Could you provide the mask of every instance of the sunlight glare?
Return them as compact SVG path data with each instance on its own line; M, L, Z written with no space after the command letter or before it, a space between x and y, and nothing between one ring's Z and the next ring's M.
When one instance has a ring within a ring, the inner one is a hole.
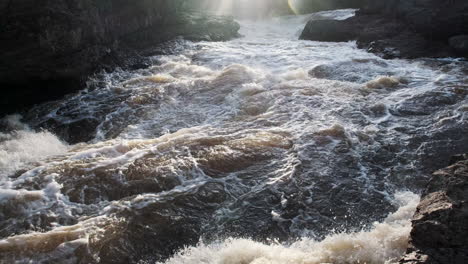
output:
M208 11L213 12L217 15L232 15L236 17L243 18L261 18L270 16L275 15L290 14L292 7L298 6L293 3L296 1L286 0L204 0L197 6L204 11Z
M290 9L295 13L293 14L299 15L300 13L297 7L297 0L288 0L288 4Z

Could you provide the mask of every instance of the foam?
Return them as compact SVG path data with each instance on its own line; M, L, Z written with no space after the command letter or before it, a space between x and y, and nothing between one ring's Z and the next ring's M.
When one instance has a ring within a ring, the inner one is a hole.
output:
M382 223L374 223L371 229L353 233L332 234L321 241L306 238L289 245L285 245L277 243L267 244L261 243L248 239L239 239L231 238L221 242L210 244L201 243L197 246L186 248L164 263L169 264L186 264L190 263L223 264L274 264L295 263L308 264L331 263L389 263L397 260L404 252L407 246L409 234L411 227L411 218L419 201L419 196L409 192L400 192L395 195L395 201L400 207L396 212L391 214Z
M400 84L400 80L398 78L390 76L383 76L375 79L366 83L366 87L369 89L375 89L388 88L392 88L397 86Z
M98 233L103 225L110 225L109 221L110 219L104 216L101 216L92 218L71 226L58 227L50 231L44 233L34 232L27 234L14 236L1 240L0 241L0 253L9 254L25 255L51 252L70 243L70 242L77 243L81 245L85 245L89 243L89 235Z
M57 137L51 133L46 131L36 132L25 130L10 133L7 138L4 133L5 140L0 143L0 177L5 177L10 175L16 171L23 168L28 164L39 161L48 156L61 154L68 150L68 146Z
M12 114L14 115L10 115L6 116L0 120L0 124L4 124L8 129L13 130L29 130L29 127L25 124L21 122L22 116L18 114Z

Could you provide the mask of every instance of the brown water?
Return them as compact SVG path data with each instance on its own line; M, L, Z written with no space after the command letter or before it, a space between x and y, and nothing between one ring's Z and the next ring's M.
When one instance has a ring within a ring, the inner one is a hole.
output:
M268 20L242 23L243 38L221 43L205 43L173 42L171 54L153 57L154 65L145 69L102 74L89 81L90 88L62 100L41 105L22 115L10 116L3 120L4 131L0 135L0 263L253 263L382 263L396 261L406 247L411 217L431 170L445 166L451 155L468 151L468 64L457 59L385 60L356 48L355 43L326 43L296 40L308 17L285 17ZM342 18L352 15L352 10L321 12L320 16Z

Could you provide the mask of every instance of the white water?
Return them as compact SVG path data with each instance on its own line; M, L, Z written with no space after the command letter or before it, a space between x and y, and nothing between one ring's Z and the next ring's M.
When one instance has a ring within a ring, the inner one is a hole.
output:
M206 245L202 243L195 247L188 247L169 260L163 263L170 264L187 264L191 263L216 264L284 264L289 263L293 264L346 263L361 263L376 264L397 262L408 246L408 238L411 227L411 218L419 202L419 196L408 193L397 193L394 200L400 207L396 212L391 214L381 223L374 223L370 229L354 233L331 234L321 241L305 238L289 245L283 245L278 243L264 244L248 239L228 239L224 241Z
M465 64L456 60L430 61L385 60L356 48L355 43L326 43L296 40L309 16L242 22L242 38L227 42L182 43L175 55L155 56L153 67L134 71L116 71L97 79L106 86L100 89L85 91L61 101L43 105L32 110L28 122L33 125L54 121L65 126L90 117L99 120L94 140L69 147L48 131L34 131L20 122L18 116L8 118L9 131L0 135L0 204L4 220L1 225L0 253L8 254L6 261L77 261L77 247L88 244L93 260L100 259L100 243L116 240L136 248L146 243L130 236L144 226L149 236L167 228L141 220L141 215L154 213L153 206L166 205L177 213L172 220L189 219L200 226L200 237L208 242L180 251L166 263L252 263L383 263L397 260L406 247L411 217L419 198L408 190L418 192L427 180L420 157L435 152L424 144L443 139L448 149L452 135L443 131L465 126L468 118L463 88L467 81L463 71ZM326 17L345 18L353 14L352 9L315 14L315 18ZM303 238L295 243L260 243L256 240ZM409 112L430 111L425 117L399 114L409 107ZM125 229L112 234L112 229L129 220L134 221ZM449 103L431 103L433 98L448 97ZM171 202L184 196L180 203ZM155 247L150 254L162 250ZM138 255L134 258L152 258ZM379 220L367 228L362 227Z
M4 125L8 128L15 131L14 133L0 133L0 185L6 181L3 178L10 175L18 170L25 168L32 163L37 162L48 156L60 154L66 152L68 148L66 144L61 141L54 135L48 131L36 132L32 131L28 126L20 122L21 116L15 115L5 117L3 121Z

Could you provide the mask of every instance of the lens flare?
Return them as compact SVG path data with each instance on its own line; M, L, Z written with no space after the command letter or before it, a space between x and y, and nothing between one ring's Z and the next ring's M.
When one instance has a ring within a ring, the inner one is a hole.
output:
M300 13L297 7L297 0L288 0L288 4L290 9L295 13L293 14L299 15Z

